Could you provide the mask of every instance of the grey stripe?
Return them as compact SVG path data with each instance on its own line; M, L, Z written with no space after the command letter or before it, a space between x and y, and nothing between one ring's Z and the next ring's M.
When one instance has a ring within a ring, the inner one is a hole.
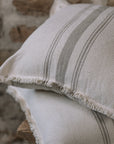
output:
M105 28L110 22L112 20L113 16L113 12L111 12L102 22L94 31L90 36L85 45L84 46L84 47L81 52L78 59L76 64L75 67L73 74L71 85L72 89L78 90L77 89L78 81L80 73L86 58L90 50L90 49L99 35Z
M104 132L102 124L100 120L96 111L91 110L91 112L92 112L94 116L100 131L103 139L103 143L106 144L107 144L107 142Z
M63 84L64 83L65 75L69 60L74 49L76 44L82 35L85 31L96 19L104 10L106 10L107 7L101 7L97 9L92 12L86 19L82 21L82 23L78 25L74 31L72 32L67 41L63 49L59 58L58 64L57 66L56 77L56 81L57 81Z
M82 14L91 7L93 6L90 5L88 6L81 11L77 14L70 20L59 30L54 39L47 53L44 64L43 78L46 79L47 79L49 73L48 69L49 71L49 67L51 64L52 56L56 48L59 41L64 33L75 21L79 19Z
M111 141L109 133L104 119L104 116L99 113L100 114L98 114L102 122L104 129L105 134L107 139L107 143L110 144L111 144Z

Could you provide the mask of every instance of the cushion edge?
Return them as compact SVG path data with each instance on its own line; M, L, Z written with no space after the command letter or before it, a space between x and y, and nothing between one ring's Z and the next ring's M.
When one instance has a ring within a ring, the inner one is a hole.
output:
M13 77L6 78L2 78L2 82L0 80L0 83L6 83L4 84L13 85L19 87L30 88L46 90L50 90L55 92L66 96L74 101L78 101L79 103L84 105L90 109L94 110L95 111L99 112L105 115L106 115L111 118L114 119L114 109L109 108L104 105L97 102L89 96L87 96L81 92L74 91L69 88L66 86L62 86L61 84L51 80L47 81L45 81L41 78L30 77L26 77L20 78L21 77L11 76Z
M35 140L36 144L43 144L42 141L40 133L38 129L38 125L37 127L36 122L30 111L29 107L22 96L21 95L17 89L16 91L16 88L12 86L8 86L7 91L8 94L13 97L16 102L19 103L21 109L24 113L27 121L29 125L34 137L35 137Z

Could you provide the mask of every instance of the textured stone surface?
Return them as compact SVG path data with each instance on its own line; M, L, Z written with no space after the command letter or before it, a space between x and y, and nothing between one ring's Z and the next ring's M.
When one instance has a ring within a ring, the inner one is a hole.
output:
M80 0L68 0L68 2L72 3L73 4L74 3L78 3L82 1Z
M2 30L2 37L0 39L0 49L12 49L16 50L20 48L23 43L24 42L16 42L12 41L10 36L9 34L12 29L13 28L17 28L19 26L23 26L23 25L30 28L31 27L39 27L48 17L48 15L47 14L42 16L43 15L39 15L36 17L32 15L24 15L20 12L16 10L16 8L13 4L13 0L0 0L1 1L0 8L0 18L1 16L3 20L2 20L3 25ZM30 0L25 0L26 3L27 2ZM21 0L23 1L24 1L24 0Z
M108 0L108 5L110 6L114 6L114 0Z
M2 35L3 23L2 16L0 16L0 37L1 39Z
M10 32L11 33L9 33L11 38L13 42L24 42L28 37L37 27L36 26L30 27L28 27L24 25L18 25L20 26L13 27Z
M50 8L53 2L53 0L13 0L13 3L17 10L21 12L22 14L29 15L35 15L36 16L40 14L41 15L42 14L43 15L48 14Z
M23 14L28 15L34 15L36 16L40 14L41 16L41 14L43 15L48 14L51 6L54 0L13 0L13 3L17 10ZM80 0L68 0L68 2L73 3L78 3L82 1Z
M0 67L1 65L7 58L13 54L14 54L15 50L0 50Z
M35 144L35 137L33 135L32 130L31 132L30 127L26 119L25 122L24 120L18 128L17 131L18 136L19 136L29 141L30 143Z
M5 85L4 87L0 85L0 144L25 144L25 143L27 144L27 142L25 142L25 141L21 139L16 136L16 132L17 128L20 124L25 118L24 114L23 113L20 108L20 107L14 100L11 96L6 93L6 89Z

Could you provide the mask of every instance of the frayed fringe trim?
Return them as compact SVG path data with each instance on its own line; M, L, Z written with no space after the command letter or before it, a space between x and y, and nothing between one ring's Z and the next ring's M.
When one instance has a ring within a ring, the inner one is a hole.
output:
M7 93L11 95L14 99L15 101L19 103L20 106L26 117L27 122L28 121L30 128L33 133L33 135L35 138L35 140L36 144L43 144L41 140L40 134L38 128L37 124L36 123L36 122L31 114L30 110L27 104L24 99L21 95L13 86L9 86L7 90Z
M45 81L41 78L37 79L39 78L34 77L30 78L32 77L24 77L20 78L16 76L17 77L14 76L7 78L2 78L2 79L0 78L2 81L2 83L5 83L9 85L12 85L20 87L31 88L37 89L50 90L55 92L66 96L75 101L77 101L82 104L83 104L89 108L93 110L101 113L106 115L111 118L114 119L114 109L108 108L105 106L97 102L90 97L85 95L84 94L80 92L76 92L72 90L66 86L65 85L63 86L59 83L55 82L51 80L47 81Z

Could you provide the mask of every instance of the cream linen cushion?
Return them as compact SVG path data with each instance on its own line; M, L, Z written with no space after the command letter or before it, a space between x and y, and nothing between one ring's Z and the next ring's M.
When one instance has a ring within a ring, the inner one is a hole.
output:
M78 101L84 104L91 109L102 113L114 119L114 8L112 7L97 6L89 4L78 4L76 5L70 5L63 9L58 12L50 18L33 33L23 45L21 49L19 50L2 65L0 69L0 82L21 87L51 90L65 95L76 101Z
M55 93L51 92L41 91L37 91L29 89L25 89L13 87L9 87L8 91L20 105L23 111L25 112L26 118L28 121L36 141L36 144L114 144L114 120L111 119L97 112L91 110L82 106L76 102L73 101L65 97Z

